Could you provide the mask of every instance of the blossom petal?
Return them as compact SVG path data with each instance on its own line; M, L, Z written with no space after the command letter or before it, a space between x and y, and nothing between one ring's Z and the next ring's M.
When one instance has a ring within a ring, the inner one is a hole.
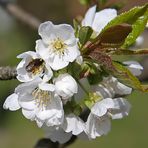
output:
M28 56L32 57L34 59L39 58L39 54L38 56L37 53L33 51L28 51L26 52L25 52L17 56L17 58L28 58Z
M116 94L119 95L127 95L131 94L132 90L133 89L119 82L116 78L112 77L110 79L110 84L113 88L114 89Z
M114 9L105 9L101 11L100 11L95 14L95 16L92 26L93 29L99 34L106 25L113 19L117 16L117 11Z
M115 92L113 88L114 87L112 87L108 84L105 82L107 86L103 85L105 84L102 85L102 84L91 86L92 90L97 93L97 94L102 96L104 98L111 98L115 96ZM103 81L102 83L104 83Z
M16 87L15 90L16 93L22 94L26 93L31 94L34 89L38 86L38 84L42 82L42 79L38 77L39 78L37 78L30 82L24 83L21 84Z
M88 11L87 11L85 16L83 20L82 21L82 26L90 26L91 28L95 15L96 9L96 5L88 9Z
M22 59L20 63L18 65L16 69L17 71L17 79L21 82L27 82L33 80L33 76L32 78L26 70L26 67L32 59L32 57L27 57L23 59Z
M95 139L97 137L101 137L99 136L105 135L110 131L111 127L111 123L109 119L108 118L104 118L100 120L94 116L94 115L90 113L90 115L88 117L86 124L86 132L90 140L91 139Z
M91 109L91 112L92 114L97 116L100 117L106 114L108 109L113 108L114 108L114 103L113 99L109 98L105 98L107 99L104 99L96 103L95 104Z
M67 74L62 74L54 80L56 91L57 94L63 97L63 99L67 99L73 96L75 92L76 94L78 90L78 87L76 82L74 78L70 75L66 73Z
M73 114L70 114L65 117L65 121L63 127L64 131L68 133L71 132L72 132L73 135L78 135L84 131L84 122L77 116Z
M49 64L46 63L45 65L46 67L45 73L43 79L44 82L47 82L52 78L53 74L53 73L49 65Z
M75 40L76 42L76 39L74 35L74 30L72 26L67 24L61 24L59 25L54 25L55 30L55 34L57 38L59 38L64 41L65 41L69 44L72 44Z
M41 24L40 25L38 30L39 34L42 38L44 43L48 44L49 40L50 42L51 37L52 39L55 38L54 31L54 26L52 22L48 21L46 22L45 22Z
M5 102L4 103L3 107L4 109L8 109L12 111L15 111L21 108L20 107L18 100L18 95L14 93L12 95L8 96Z
M25 94L27 95L23 95L19 96L19 102L20 106L26 110L33 110L38 107L37 106L35 99L34 100L32 95Z
M70 46L67 48L67 52L65 53L64 58L66 61L72 62L77 59L78 56L80 56L80 51L78 50L78 46L76 45L74 46Z
M50 53L47 45L45 44L44 43L42 40L37 40L36 43L36 47L35 48L37 53L45 60L49 58L50 57Z
M114 100L114 110L111 110L111 115L112 119L120 119L124 117L124 116L128 116L131 106L130 104L126 99L122 98L117 98L112 100Z
M22 109L22 114L28 119L32 120L33 121L35 117L35 112L36 114L35 110L30 110L32 111L28 110Z
M55 86L52 84L45 83L41 83L40 82L39 87L41 90L49 91L53 92L55 90Z
M39 128L41 128L43 126L44 122L43 120L39 120L38 118L35 118L35 120Z
M61 99L56 94L53 99L52 97L48 105L48 106L38 111L37 116L38 119L43 120L47 120L47 126L60 125L63 120L63 115L64 115L63 111L63 107Z
M67 66L69 63L68 61L64 60L64 58L61 58L63 57L59 55L55 55L54 58L49 58L47 62L48 62L48 63L51 67L53 70L58 70L63 68Z
M67 142L71 139L72 135L71 133L66 133L62 128L58 128L56 129L52 127L52 129L48 127L44 127L46 133L46 137L49 138L50 138L51 141L56 142L60 142L58 143L63 144Z

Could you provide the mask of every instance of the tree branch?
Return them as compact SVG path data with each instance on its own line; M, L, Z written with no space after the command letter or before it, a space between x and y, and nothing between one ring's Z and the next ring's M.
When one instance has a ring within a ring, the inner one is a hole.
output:
M15 67L13 68L8 66L6 67L0 67L0 80L7 80L16 79L17 73L16 72L16 68Z

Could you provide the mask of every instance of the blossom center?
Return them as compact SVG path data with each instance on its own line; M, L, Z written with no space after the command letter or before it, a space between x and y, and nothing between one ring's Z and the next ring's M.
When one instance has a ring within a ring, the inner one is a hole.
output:
M38 88L36 88L32 93L34 100L35 98L36 103L39 108L41 107L43 109L44 107L48 107L47 106L50 101L51 97L51 93L49 91L45 91Z
M53 39L55 40L51 43L54 50L54 52L58 53L57 52L60 54L62 54L63 56L66 46L67 46L64 42L64 41L59 38L55 39Z
M102 100L102 99L101 95L98 94L94 92L93 93L89 93L89 97L91 101L95 103Z
M26 67L26 71L32 73L34 75L41 73L43 70L44 64L42 63L44 63L42 59L34 59L30 62L29 63Z

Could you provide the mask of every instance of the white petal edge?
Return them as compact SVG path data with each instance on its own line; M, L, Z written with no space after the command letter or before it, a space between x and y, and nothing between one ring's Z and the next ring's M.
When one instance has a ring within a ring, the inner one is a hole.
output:
M18 95L14 93L12 95L8 96L5 102L4 101L3 107L4 109L8 109L12 111L15 111L21 108L20 107L18 100Z
M82 26L90 26L91 28L95 15L96 9L96 5L92 7L88 9L88 10L85 15L84 19L82 21Z

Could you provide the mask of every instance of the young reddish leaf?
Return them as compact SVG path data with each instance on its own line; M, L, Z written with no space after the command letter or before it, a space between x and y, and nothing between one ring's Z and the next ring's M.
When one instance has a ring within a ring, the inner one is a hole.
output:
M87 45L85 45L86 49L87 49L87 53L92 51L96 49L100 51L105 51L109 48L117 48L121 46L125 41L125 40L129 34L132 30L132 29L131 25L125 24L119 24L121 25L117 25L109 28L102 33L92 42Z
M111 44L115 45L115 47L120 47L124 42L126 38L132 30L132 29L131 25L127 24L118 24L120 25L113 26L109 28L102 33L96 38L99 40L100 40L100 45L104 47L105 45L105 47L108 46L110 47L110 43Z
M104 66L105 69L111 71L115 71L116 70L113 65L112 62L112 61L111 57L104 53L100 52L96 50L97 51L93 51L89 53L89 57L96 61L98 63L102 66Z

